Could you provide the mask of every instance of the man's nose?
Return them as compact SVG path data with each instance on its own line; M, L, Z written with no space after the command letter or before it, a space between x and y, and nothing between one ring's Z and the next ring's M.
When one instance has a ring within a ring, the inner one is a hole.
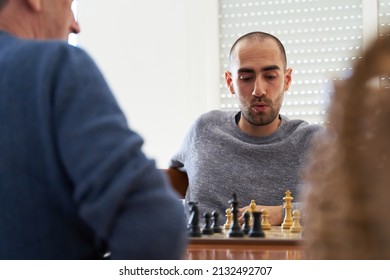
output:
M80 33L80 26L78 22L76 20L74 16L73 15L73 19L70 29L70 33L72 33L76 34Z
M254 87L252 94L253 96L260 97L266 94L265 85L265 83L260 79L262 78L257 78L255 82Z

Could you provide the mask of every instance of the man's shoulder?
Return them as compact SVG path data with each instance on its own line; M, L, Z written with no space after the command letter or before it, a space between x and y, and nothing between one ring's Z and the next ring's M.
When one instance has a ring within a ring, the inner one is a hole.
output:
M206 129L207 130L212 130L216 127L221 128L224 126L229 125L231 121L236 113L235 112L227 111L216 110L212 110L207 112L200 115L195 121L192 126L192 130L197 130L197 131Z
M237 112L229 111L216 110L212 110L205 113L201 114L197 121L199 121L203 122L204 121L215 121L217 122L224 121L224 120L232 118L236 113Z
M314 124L310 123L305 120L299 119L290 119L284 116L282 116L282 118L287 124L290 128L291 129L298 130L302 130L315 133L315 132L320 131L324 129L323 125L319 124Z
M33 49L37 51L44 50L44 51L51 50L69 50L75 47L69 45L66 41L58 40L44 40L30 39L18 38L11 35L8 35L6 38L7 41L12 48L17 49L19 52L26 51Z
M75 64L78 69L80 64L87 64L93 61L85 51L77 47L68 44L67 42L58 40L41 40L23 39L11 36L9 36L5 39L8 44L1 49L2 53L8 57L6 60L10 65L15 64L25 63L33 67L44 68L63 69L65 65Z
M70 62L72 61L71 58L73 58L74 62L77 62L81 60L79 59L85 59L91 60L88 54L82 49L78 47L73 46L65 42L52 40L54 41L37 41L36 43L36 47L42 49L45 53L46 55L52 57L50 58L57 57L61 60L61 59L65 59Z
M289 119L284 117L285 124L286 124L284 128L282 133L283 133L285 137L291 139L292 141L301 143L302 144L307 142L305 141L312 141L318 137L324 129L324 126L320 124L312 124L304 120L298 119Z
M309 122L302 120L304 121L298 122L297 123L297 129L304 130L308 132L309 133L316 133L322 131L324 128L324 126L320 124L316 124L308 123Z

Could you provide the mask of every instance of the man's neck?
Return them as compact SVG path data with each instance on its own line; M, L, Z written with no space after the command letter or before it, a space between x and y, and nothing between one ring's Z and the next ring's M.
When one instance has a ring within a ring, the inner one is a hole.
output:
M12 6L12 0L10 3L0 11L0 30L7 32L17 37L29 39L32 39L37 37L34 30L39 30L37 27L35 22L30 14L21 9L14 13L15 6Z
M266 125L260 126L256 126L250 123L240 114L240 117L237 124L241 131L250 136L259 137L263 137L268 136L276 132L280 125L282 121L280 115L276 118L270 123Z

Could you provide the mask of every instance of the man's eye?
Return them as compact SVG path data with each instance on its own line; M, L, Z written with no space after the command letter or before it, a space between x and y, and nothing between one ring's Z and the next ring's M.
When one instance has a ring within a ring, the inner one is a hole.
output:
M240 80L247 81L251 80L253 77L254 76L248 75L240 75L239 78Z
M276 79L277 76L275 75L267 75L264 77L268 80L272 80Z

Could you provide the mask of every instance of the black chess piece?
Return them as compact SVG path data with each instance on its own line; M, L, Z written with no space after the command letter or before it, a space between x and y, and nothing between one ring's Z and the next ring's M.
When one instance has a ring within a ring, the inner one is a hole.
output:
M249 220L250 222L250 215L252 215L248 212L245 212L244 215L244 221L243 230L244 234L248 234L251 228L250 227Z
M189 202L189 210L190 216L189 221L187 227L188 233L190 237L201 237L202 235L199 225L199 210L196 202Z
M213 221L212 228L215 234L216 233L222 233L222 229L218 224L218 220L219 216L218 212L214 211L213 211L212 215L213 217Z
M232 224L229 231L229 237L243 237L244 235L244 234L239 224L238 219L238 211L239 213L238 206L239 202L238 202L236 193L233 193L233 199L229 201L231 205L232 209L232 214L233 218L232 220Z
M212 227L211 226L211 217L212 217L210 213L208 212L207 211L204 215L205 222L205 226L202 231L202 234L208 235L212 235L214 232Z
M264 231L262 229L261 222L261 218L262 212L252 212L253 218L253 226L251 230L249 232L249 237L265 237Z

